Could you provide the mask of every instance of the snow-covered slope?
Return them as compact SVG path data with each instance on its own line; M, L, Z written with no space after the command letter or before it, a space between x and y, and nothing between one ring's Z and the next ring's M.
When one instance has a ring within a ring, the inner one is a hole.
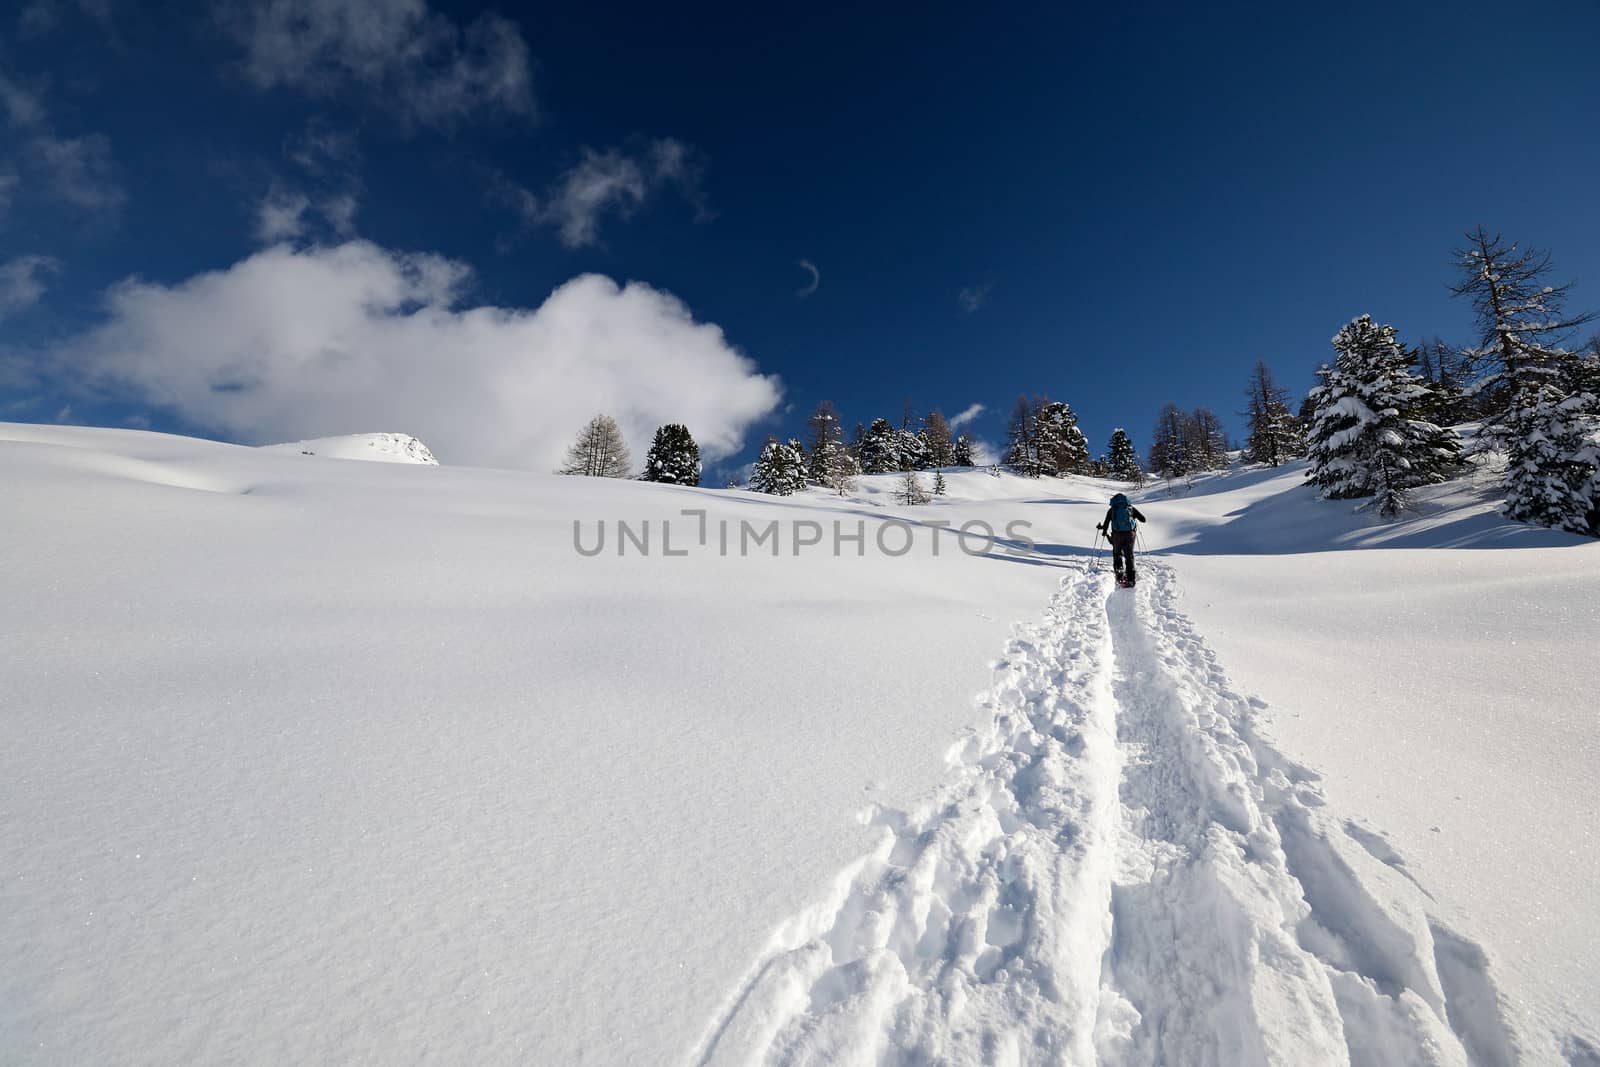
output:
M321 456L331 458L433 465L438 465L438 461L421 441L409 435L393 433L368 433L319 438L283 444L262 446L263 450Z
M1470 484L1435 492L1418 518L1384 529L1294 488L1295 472L1247 472L1143 497L1152 557L1134 594L1111 590L1092 541L1108 486L949 472L950 497L921 509L892 506L890 479L865 479L856 499L790 497L464 469L312 463L298 455L137 432L0 425L6 738L0 773L0 1062L737 1062L759 1051L783 1063L872 1058L1102 1062L1589 1062L1600 1016L1600 936L1593 780L1600 545L1504 523ZM1026 524L987 554L968 554L945 523ZM617 519L651 546L619 550Z

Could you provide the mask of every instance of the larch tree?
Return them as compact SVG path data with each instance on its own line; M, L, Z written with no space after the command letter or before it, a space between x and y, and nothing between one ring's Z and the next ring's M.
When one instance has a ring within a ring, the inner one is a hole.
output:
M953 436L948 422L939 409L934 409L926 417L922 435L926 448L927 465L936 468L955 465Z
M1552 267L1548 253L1509 244L1477 227L1458 251L1461 274L1453 293L1470 298L1480 329L1479 344L1466 353L1480 377L1472 390L1490 397L1474 449L1503 451L1506 463L1502 481L1505 514L1517 520L1598 536L1596 442L1600 400L1584 389L1581 356L1563 346L1575 330L1594 318L1588 314L1568 314L1564 307L1572 284L1546 285Z
M1276 467L1300 454L1303 450L1303 439L1296 416L1289 410L1287 390L1278 386L1265 362L1258 361L1251 373L1251 379L1246 391L1248 431L1246 457L1249 461Z
M621 431L614 419L601 413L586 424L569 450L563 466L556 472L561 474L597 477L629 478L631 468L631 458Z
M1019 395L1008 424L1008 445L1004 462L1020 474L1030 477L1038 477L1045 471L1040 453L1039 412L1049 402L1040 396L1031 399Z

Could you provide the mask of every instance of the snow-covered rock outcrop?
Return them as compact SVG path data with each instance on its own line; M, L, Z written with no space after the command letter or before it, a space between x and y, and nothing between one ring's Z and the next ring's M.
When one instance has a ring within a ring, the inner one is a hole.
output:
M268 451L292 452L335 458L387 462L438 465L438 461L421 441L407 434L393 433L370 433L328 437L263 447Z

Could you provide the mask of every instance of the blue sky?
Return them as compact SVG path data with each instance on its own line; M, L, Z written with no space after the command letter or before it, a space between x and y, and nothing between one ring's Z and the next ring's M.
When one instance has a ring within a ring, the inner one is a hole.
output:
M446 460L547 468L549 452L595 410L615 410L633 436L669 416L716 441L717 469L742 463L767 432L797 433L817 400L832 398L851 422L939 406L948 414L984 404L971 429L995 441L1018 393L1045 393L1073 404L1096 449L1121 424L1142 448L1163 402L1211 406L1233 426L1249 366L1264 358L1298 395L1342 322L1368 312L1412 337L1469 338L1468 307L1447 295L1459 232L1478 223L1551 251L1579 306L1600 309L1600 9L1588 2L1552 3L1527 20L1501 5L1144 6L1132 13L942 5L797 8L429 5L419 0L240 0L222 7L32 0L0 25L0 419L128 424L247 441L372 430L416 432Z

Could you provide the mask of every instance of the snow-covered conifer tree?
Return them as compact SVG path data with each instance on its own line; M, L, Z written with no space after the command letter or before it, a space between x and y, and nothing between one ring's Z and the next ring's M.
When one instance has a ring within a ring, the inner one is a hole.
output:
M1110 439L1107 460L1107 477L1123 482L1142 483L1144 475L1139 465L1138 457L1130 438L1123 428L1115 428Z
M1191 432L1190 420L1175 403L1168 402L1163 408L1153 431L1148 466L1150 472L1169 481L1189 475L1194 471L1189 440Z
M631 458L618 424L608 415L600 414L591 419L580 432L577 439L569 449L565 462L558 472L562 474L598 477L625 478L630 476Z
M885 418L874 419L863 435L859 447L858 458L862 472L866 474L878 474L901 470L898 433Z
M643 480L690 486L700 485L701 468L698 445L683 424L667 424L657 429L647 456Z
M844 431L842 420L832 402L825 400L820 402L808 422L810 440L808 473L811 481L819 485L832 486L837 479L837 468L849 457L844 442Z
M922 470L931 466L928 445L922 433L905 428L895 431L895 447L898 460L898 468L902 470Z
M1036 410L1035 418L1037 459L1040 473L1060 476L1072 474L1089 475L1092 469L1092 460L1086 438L1077 424L1077 417L1068 404L1057 401L1045 401Z
M793 443L785 443L769 437L764 445L750 477L750 488L755 491L778 495L792 495L806 488L806 464L803 451L795 448Z
M966 434L962 434L955 439L951 466L974 467L973 442L970 436Z
M1413 416L1428 407L1429 391L1426 383L1409 369L1409 357L1396 339L1393 327L1375 323L1364 314L1342 328L1332 341L1337 354L1335 362L1318 370L1320 384L1311 391L1316 405L1309 445L1311 464L1307 482L1319 486L1324 497L1334 499L1373 497L1378 514L1391 519L1408 505L1410 489L1444 480L1459 469L1460 443L1454 432Z
M947 485L942 471L936 473L933 485L932 492L934 496L944 496L947 492Z

